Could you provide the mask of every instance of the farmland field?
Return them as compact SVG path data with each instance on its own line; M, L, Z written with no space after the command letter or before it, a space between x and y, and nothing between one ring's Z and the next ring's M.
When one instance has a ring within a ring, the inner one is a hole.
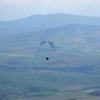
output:
M59 56L50 57L50 60L48 61L45 60L45 57L39 56L32 57L28 56L16 56L16 54L13 54L13 56L10 54L1 54L0 57L0 96L1 100L7 100L5 99L16 100L52 100L63 100L71 98L76 98L80 100L91 100L100 99L100 97L99 96L95 96L89 95L90 92L95 91L99 91L100 89L100 76L99 71L100 73L99 60L99 54L94 53L90 54L88 52L88 56L87 54L67 54Z

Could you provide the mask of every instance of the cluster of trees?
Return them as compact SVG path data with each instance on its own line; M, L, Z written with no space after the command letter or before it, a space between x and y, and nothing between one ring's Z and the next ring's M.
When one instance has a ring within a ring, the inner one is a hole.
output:
M68 99L71 100L78 100L74 98L75 99ZM66 98L65 100L67 100Z
M98 96L100 96L100 91L94 91L90 93L89 94L89 95Z

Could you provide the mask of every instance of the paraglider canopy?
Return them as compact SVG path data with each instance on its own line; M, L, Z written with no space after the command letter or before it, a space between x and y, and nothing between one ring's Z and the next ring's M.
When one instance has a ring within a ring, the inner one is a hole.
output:
M53 40L48 40L50 41L43 41L39 44L42 45L44 45L46 42L50 44L51 48L55 48L55 44Z

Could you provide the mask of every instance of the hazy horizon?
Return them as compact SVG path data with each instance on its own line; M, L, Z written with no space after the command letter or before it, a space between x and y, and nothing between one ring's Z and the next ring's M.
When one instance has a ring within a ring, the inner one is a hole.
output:
M54 0L56 1L52 0L16 0L18 1L12 0L0 0L0 21L7 21L19 19L27 17L33 15L40 14L45 15L47 14L62 13L76 15L86 16L99 17L100 17L100 10L99 12L100 7L99 4L100 6L100 1L98 0L73 0L75 1L71 0L70 1L68 0Z

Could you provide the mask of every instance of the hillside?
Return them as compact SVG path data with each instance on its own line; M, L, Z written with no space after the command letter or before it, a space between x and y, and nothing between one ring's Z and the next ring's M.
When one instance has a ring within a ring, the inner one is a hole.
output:
M87 63L86 66L88 66L88 63L92 60L94 61L91 62L94 62L94 64L89 64L89 66L98 65L98 58L100 51L100 41L99 43L100 37L100 26L96 25L92 25L76 24L71 24L60 27L50 29L33 32L28 32L20 34L17 34L9 36L2 36L0 39L0 54L2 58L2 56L13 57L19 57L18 59L20 59L20 57L46 57L46 56L53 57L59 57L56 59L60 59L61 65L62 66L66 66L66 63L69 67L69 65L74 66L84 66L85 63ZM44 40L51 40L51 39L55 41L56 47L56 48L52 50L48 44L44 45L45 46L40 46L40 42ZM34 66L37 65L37 58L34 58ZM52 61L54 62L48 64L58 65L57 62ZM41 64L46 63L44 62L40 62L39 64L39 68ZM78 54L78 56L73 56L73 52L74 54ZM95 56L97 60L94 60L93 59L94 59L93 56ZM88 55L91 56L91 60L89 59ZM30 60L32 58L27 58L27 60ZM66 62L66 59L68 60L70 57L70 60ZM75 62L73 63L69 63L73 61ZM22 65L25 63L19 63ZM83 59L88 59L87 61ZM77 62L82 62L82 64L80 63ZM27 66L27 63L24 65ZM67 56L68 56L67 59L66 56ZM61 64L65 63L64 64L64 65ZM17 65L18 64L14 65L17 66ZM33 65L33 60L32 63ZM62 57L63 55L64 57ZM8 57L7 59L9 59ZM40 59L42 58L38 58ZM77 61L76 59L77 57ZM96 55L93 55L94 54Z
M100 25L100 18L98 17L81 16L77 15L63 14L58 13L60 14L53 14L43 15L37 14L39 15L34 15L24 18L16 20L4 22L2 21L0 21L0 34L3 34L8 33L9 35L12 34L17 34L27 32L32 32L42 30L48 29L56 27L60 27L66 25L75 23L73 24L81 24L96 25Z
M26 33L9 36L8 37L6 36L5 40L5 44L2 45L6 45L11 46L23 47L27 48L28 47L39 47L40 42L44 40L48 40L53 39L55 41L56 45L60 45L64 46L67 45L80 46L85 45L83 46L88 45L94 45L99 47L100 34L100 26L95 25L91 25L77 24L69 24L71 25L66 25L61 27L53 28L45 30L38 31L34 32L26 32ZM2 41L1 43L3 43ZM3 40L4 42L4 39Z

